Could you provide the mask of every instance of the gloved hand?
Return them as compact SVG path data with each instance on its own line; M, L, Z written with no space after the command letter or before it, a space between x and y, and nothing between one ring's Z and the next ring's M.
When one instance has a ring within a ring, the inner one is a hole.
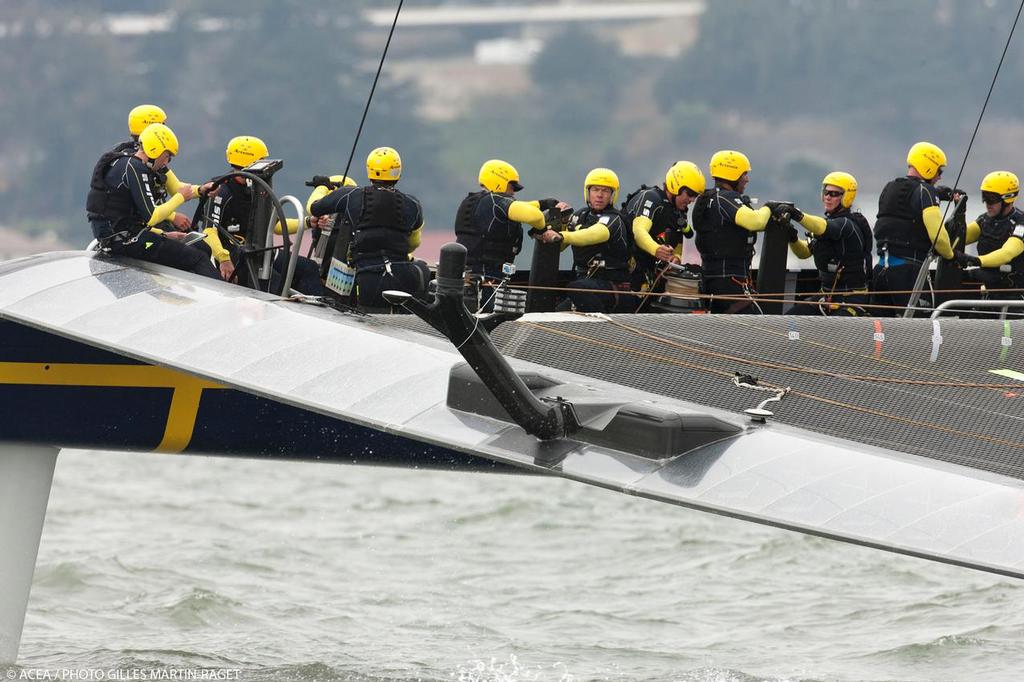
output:
M329 176L319 175L315 175L310 181L305 184L308 186L325 186L332 190L337 188L331 180Z
M799 222L803 217L803 212L790 202L776 201L767 201L765 204L770 210L774 219L781 222L786 222L790 220L795 220Z
M950 201L954 200L954 194L963 195L966 199L966 193L959 189L954 189L947 186L936 185L934 188L937 198L943 201Z
M541 211L546 211L556 207L558 203L560 203L558 199L554 198L546 198L538 200L539 207Z
M976 256L965 253L961 251L956 251L954 254L954 259L961 268L976 266L974 267L980 266L980 259Z

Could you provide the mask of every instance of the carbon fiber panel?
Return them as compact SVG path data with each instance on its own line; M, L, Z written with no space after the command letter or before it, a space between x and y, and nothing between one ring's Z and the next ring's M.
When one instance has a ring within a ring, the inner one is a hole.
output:
M778 421L830 435L1024 479L1024 381L995 374L991 370L1024 370L1024 323L989 320L941 320L937 327L929 320L824 318L787 316L622 315L610 321L521 321L501 325L492 335L498 347L510 356L733 412L754 406L770 394L732 385L733 373L751 374L763 384L793 389L781 402L768 405Z

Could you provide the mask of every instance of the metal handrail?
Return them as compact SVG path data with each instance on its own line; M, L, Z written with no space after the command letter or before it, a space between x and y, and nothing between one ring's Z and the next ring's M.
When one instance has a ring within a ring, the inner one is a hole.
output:
M299 249L305 228L305 208L302 202L293 195L287 195L279 198L282 204L288 203L295 208L297 212L298 227L294 237L294 244L291 251L280 295L285 296L291 294L291 285L299 253ZM265 246L269 249L273 247L274 227L278 222L276 207L271 212L270 221L267 232L267 242ZM261 279L271 279L270 272L272 252L268 250L264 256L264 261L260 276ZM287 223L283 229L287 229Z
M930 319L935 319L944 311L946 311L955 306L963 306L967 308L990 308L994 309L1001 308L1004 317L1008 308L1024 308L1024 299L1020 300L984 300L956 299L944 302L935 308L931 314ZM959 310L955 312L968 312Z

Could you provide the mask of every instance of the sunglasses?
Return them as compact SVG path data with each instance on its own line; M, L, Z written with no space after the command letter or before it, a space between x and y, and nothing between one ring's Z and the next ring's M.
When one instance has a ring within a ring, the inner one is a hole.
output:
M696 192L687 187L682 187L681 192L685 194L692 199L696 199L700 194Z
M822 193L823 197L840 198L845 194L845 191L837 190L823 190Z
M998 204L1003 202L1003 197L999 193L987 192L982 192L982 199L984 203L989 205L994 204Z

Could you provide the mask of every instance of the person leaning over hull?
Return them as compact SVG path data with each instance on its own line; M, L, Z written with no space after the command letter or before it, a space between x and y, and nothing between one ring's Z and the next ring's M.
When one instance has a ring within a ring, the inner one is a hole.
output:
M637 292L644 288L657 290L663 288L663 282L655 284L656 261L680 262L676 250L681 247L683 239L692 236L693 232L687 221L688 206L706 189L705 178L697 166L689 161L679 161L671 166L666 174L664 184L660 187L649 187L645 185L627 196L622 208L628 222L631 222L631 234L635 249L636 264L631 277L631 288Z
M254 189L251 180L237 175L225 181L207 202L202 220L205 239L224 279L230 279L245 257L247 244L262 249L263 244L251 244ZM228 142L225 154L227 162L235 172L269 156L268 146L260 138L249 136L236 136ZM292 287L307 295L324 295L317 265L308 258L299 257L296 262ZM270 287L271 292L280 292L288 262L283 252L279 251L274 259ZM299 222L293 218L286 221L289 234L295 234ZM281 229L278 221L273 229L279 234ZM299 244L293 244L291 248L299 248Z
M982 198L986 206L986 212L967 225L967 243L977 242L978 257L957 251L956 258L961 267L976 266L981 268L970 274L985 285L990 299L1018 299L1024 297L1020 292L999 292L1000 289L1024 289L1024 213L1014 206L1020 187L1018 177L1010 171L994 171L985 176L981 184Z
M821 297L817 304L806 303L797 306L793 314L818 314L844 316L858 316L867 314L862 306L869 302L868 285L872 267L872 230L867 220L861 213L851 209L857 193L857 181L851 174L839 171L826 174L822 182L822 198L824 218L790 208L790 216L801 224L811 236L809 242L799 239L795 228L791 228L790 249L799 258L813 257L819 276Z
M114 255L127 256L165 265L219 279L219 273L204 251L181 243L186 233L174 230L168 219L180 205L196 196L196 189L190 184L181 184L174 196L159 204L157 197L158 174L179 151L178 140L172 131L163 124L155 123L146 127L139 136L139 149L132 155L117 155L111 162L107 152L94 169L87 201L87 212L93 234L103 250Z
M909 302L919 270L933 248L943 258L950 259L954 257L948 233L943 223L935 184L941 176L946 164L946 155L940 148L930 142L918 142L912 146L907 155L907 174L889 182L881 192L874 233L879 259L873 270L871 304L889 308L874 308L875 313L881 315L900 315Z
M584 196L586 207L574 212L565 231L546 230L541 236L543 243L560 242L563 248L572 245L575 280L569 283L569 296L559 305L558 310L567 310L571 307L580 312L633 312L636 307L635 297L630 295L629 268L631 241L622 213L615 208L620 184L618 176L611 169L595 168L588 173L584 182Z
M751 164L745 155L736 151L724 150L715 153L710 160L709 170L715 184L696 200L693 215L696 245L702 257L701 293L711 297L708 303L711 313L757 313L757 307L749 297L753 289L750 277L750 271L757 231L764 231L773 214L767 205L754 211L743 191L748 183ZM727 295L728 299L714 298ZM746 297L742 301L735 297Z
M502 160L487 160L481 167L477 178L482 190L469 193L459 205L455 220L456 241L467 248L467 267L471 273L489 278L502 279L502 265L513 262L523 247L523 222L532 228L531 232L538 233L546 226L543 211L553 208L568 208L567 204L553 198L530 201L515 200L514 194L523 189L518 172L512 165Z
M401 158L394 148L378 147L369 154L366 165L370 187L341 187L310 205L311 214L316 217L339 214L352 226L351 265L356 269L356 293L359 308L369 311L392 311L391 307L382 297L382 291L394 289L422 296L430 279L429 270L424 263L412 260L411 254L420 245L423 220L420 202L411 195L402 193L395 186L402 174Z

